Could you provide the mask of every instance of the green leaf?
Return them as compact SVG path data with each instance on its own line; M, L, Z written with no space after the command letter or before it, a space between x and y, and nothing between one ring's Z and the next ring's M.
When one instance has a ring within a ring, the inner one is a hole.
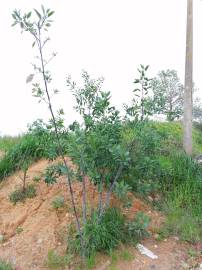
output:
M149 67L149 66L148 64L145 68L145 71L147 71Z
M45 9L43 5L41 5L42 10L44 15L45 15Z
M41 15L35 8L34 10L35 12L39 18L40 19L41 19Z
M14 22L11 26L12 27L16 25L17 23L18 22Z
M32 47L34 47L36 42L34 41L32 45Z
M20 25L23 30L24 28L24 23L22 22L21 21Z
M27 15L27 19L29 19L31 16L32 12L29 12Z
M52 11L48 13L48 17L52 16L55 12L56 11Z
M47 27L50 27L51 25L52 24L48 23L44 25Z
M16 15L14 14L12 14L12 16L16 21Z

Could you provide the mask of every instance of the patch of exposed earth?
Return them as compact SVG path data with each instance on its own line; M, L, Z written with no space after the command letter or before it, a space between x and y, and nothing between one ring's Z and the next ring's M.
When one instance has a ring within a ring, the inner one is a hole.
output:
M29 199L24 203L20 203L13 205L9 200L9 194L22 184L19 176L20 172L13 175L7 178L0 187L0 234L5 237L5 241L0 244L0 258L11 262L22 270L34 269L37 270L46 270L45 263L47 256L49 250L53 249L63 254L66 248L66 241L65 239L67 226L72 222L73 218L69 195L65 179L61 177L57 184L47 186L42 180L38 183L33 182L33 177L42 175L49 162L44 159L31 166L28 172L28 177L27 182L35 184L37 191L37 195L34 199ZM160 242L155 239L155 231L162 223L164 219L161 214L153 210L139 199L133 198L132 207L127 211L128 216L131 217L138 211L143 211L151 217L152 221L150 226L151 238L143 241L143 244L157 255L159 259L153 260L141 254L134 248L130 248L130 251L133 255L134 259L128 262L123 261L119 261L113 269L124 270L145 270L149 269L166 270L196 269L200 261L191 258L188 254L188 250L195 247L181 243L177 238L170 238ZM57 211L53 209L52 204L53 198L59 195L64 196L66 205L62 211ZM75 193L75 199L78 206L81 202L82 188L79 183L74 181L73 186ZM88 198L89 204L94 204L97 199L97 195L95 190L88 181L87 188L91 197ZM104 256L100 260L96 269L111 269L111 266L104 264L110 259ZM114 204L118 203L114 200Z

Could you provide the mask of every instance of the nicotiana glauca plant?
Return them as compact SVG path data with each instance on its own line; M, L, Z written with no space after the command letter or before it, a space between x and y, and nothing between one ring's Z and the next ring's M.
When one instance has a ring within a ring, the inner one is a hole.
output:
M32 47L36 46L38 51L37 59L40 61L40 65L33 64L35 74L31 74L27 79L27 83L32 81L33 77L37 74L41 75L43 84L39 82L33 83L33 95L38 98L40 102L43 101L47 104L51 115L51 122L53 126L55 133L56 138L58 145L58 153L62 158L64 165L66 169L67 182L70 194L78 231L82 243L82 236L81 227L76 207L72 185L71 177L69 168L66 160L64 156L60 138L60 130L62 122L63 110L59 110L57 115L55 114L51 100L52 94L56 94L59 92L56 89L50 90L50 84L52 80L52 77L50 72L47 68L48 63L54 58L56 54L54 52L47 61L44 56L44 51L48 42L50 38L46 36L48 29L52 23L51 17L55 12L47 8L46 10L42 4L41 11L34 9L34 15L31 11L22 15L20 11L16 10L11 14L15 22L11 26L19 25L22 33L27 31L33 38Z
M79 170L83 171L83 175L87 174L91 180L97 187L99 195L98 206L99 215L102 216L103 212L109 205L111 193L113 192L116 184L119 181L124 170L128 167L130 159L130 148L133 145L122 145L122 125L119 113L114 106L111 106L110 101L110 92L106 92L102 90L103 77L96 80L90 78L89 74L84 71L82 75L84 83L83 82L83 87L77 87L76 83L72 82L71 78L67 78L67 83L75 97L77 105L75 107L76 111L79 112L83 119L83 123L81 126L75 125L73 129L76 135L77 140L74 145L71 152L74 161L78 166ZM103 189L107 191L105 201L102 196ZM79 149L76 152L75 149Z

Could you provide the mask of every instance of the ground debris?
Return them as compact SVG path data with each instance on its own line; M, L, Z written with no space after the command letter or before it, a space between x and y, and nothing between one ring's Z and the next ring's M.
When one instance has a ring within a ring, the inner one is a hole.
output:
M152 259L158 259L158 256L154 254L154 253L144 246L140 244L136 244L138 245L136 246L138 250L139 250L142 255L145 255Z

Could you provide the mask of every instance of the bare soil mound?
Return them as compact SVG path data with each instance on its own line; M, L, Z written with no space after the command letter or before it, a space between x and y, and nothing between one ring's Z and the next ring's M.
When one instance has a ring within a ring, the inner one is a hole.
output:
M0 258L11 261L17 267L22 270L31 270L29 269L43 270L47 269L45 263L47 256L49 250L54 249L60 253L64 253L66 248L66 233L68 224L72 222L73 218L69 195L65 179L61 177L57 184L47 186L42 180L38 183L33 182L33 178L42 174L48 164L48 161L42 160L31 166L28 172L28 183L34 183L37 190L37 196L32 199L28 199L23 203L18 203L14 206L9 200L9 194L22 184L19 176L20 172L9 177L0 185L0 234L5 237L5 241L0 244ZM154 236L149 239L144 241L143 244L154 252L158 257L157 261L140 254L135 248L129 248L134 255L134 259L130 262L118 261L115 269L126 270L134 269L138 270L155 269L161 270L184 269L192 269L190 268L182 268L187 266L187 262L193 266L195 262L190 262L190 258L187 254L188 248L185 244L181 244L176 238L171 238L161 242L156 241ZM163 221L163 217L160 213L153 211L139 199L134 198L132 207L127 214L132 217L138 211L143 211L152 218L150 229L152 235L155 235L156 227L159 227ZM64 209L60 211L53 210L52 202L54 198L59 195L64 196L66 205ZM78 206L81 202L82 190L79 183L73 182L73 188L76 194L75 198ZM88 188L91 197L87 199L93 204L97 197L94 187L88 183ZM99 269L108 259L104 256L100 259L100 264L95 268ZM111 266L107 266L103 269L110 269Z

